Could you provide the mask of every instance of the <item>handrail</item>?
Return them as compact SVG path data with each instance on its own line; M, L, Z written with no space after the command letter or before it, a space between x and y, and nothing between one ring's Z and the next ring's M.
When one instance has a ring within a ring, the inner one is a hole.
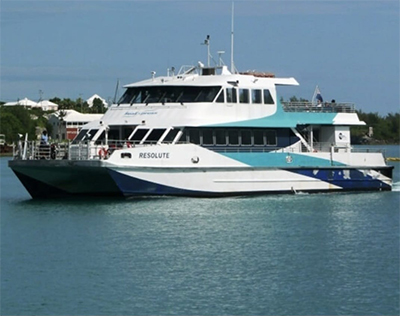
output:
M115 150L125 149L135 147L145 147L160 146L157 142L141 144L138 142L123 140L111 140L108 144L91 141L83 141L73 144L71 142L65 143L55 143L44 145L37 141L19 141L17 145L13 146L13 155L14 159L25 160L59 160L63 159L68 160L103 160L108 159ZM299 142L287 147L265 146L252 146L212 145L202 146L204 148L212 151L229 153L230 152L251 152L255 153L260 152L293 153L305 153L314 154L340 152L348 152L361 153L370 152L380 153L385 152L381 149L377 148L359 148L344 144L343 145L326 142L314 142L310 148L306 148L301 142ZM172 146L186 144L190 144L187 142L177 142L175 145L168 143L168 146Z
M281 102L285 112L304 112L337 113L355 113L355 107L354 103L344 102L339 103L333 102L325 102L321 104L314 104L311 102L305 101L307 102L300 102L297 101L293 102Z

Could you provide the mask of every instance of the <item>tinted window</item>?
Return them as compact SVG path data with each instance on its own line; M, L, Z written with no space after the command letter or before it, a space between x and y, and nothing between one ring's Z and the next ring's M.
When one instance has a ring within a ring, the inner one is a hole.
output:
M237 130L229 130L228 133L228 144L231 145L239 145L239 131Z
M225 101L224 94L224 90L221 90L216 100L216 102L220 103L224 103Z
M226 94L227 102L230 103L235 103L237 102L237 98L236 89L234 88L227 88L226 90Z
M161 137L165 131L167 129L153 129L150 133L146 139L144 143L146 144L151 143L156 143Z
M136 142L140 142L147 133L149 129L138 129L131 138L131 140Z
M216 145L226 145L226 135L225 130L222 130L218 129L216 130L215 131Z
M262 93L261 95L261 90L252 90L252 103L254 104L258 104L262 103L261 97Z
M79 133L75 138L72 143L75 144L82 140L84 140L84 138L85 138L88 131L88 129L84 129L79 132Z
M249 103L249 90L247 89L239 89L239 102L242 103Z
M267 131L266 133L266 137L267 145L277 145L276 132L277 131Z
M197 129L193 129L189 130L189 133L190 143L196 144L200 144L200 131Z
M251 138L252 134L250 130L242 130L241 133L241 145L243 145L248 146L252 144Z
M99 137L97 139L95 143L96 145L98 144L105 143L105 131L103 131Z
M132 104L135 103L143 103L147 104L152 103L160 103L164 104L170 102L185 102L189 103L196 102L213 102L221 88L220 86L211 86L207 87L201 86L157 86L153 87L139 87L129 88L121 98L117 104L126 103Z
M274 102L271 95L269 90L264 90L264 104L274 104Z
M204 129L202 132L202 141L204 145L212 145L214 144L213 137L213 131L210 129Z
M256 145L260 146L264 145L264 132L260 130L254 130L253 133L254 141L254 145Z
M163 142L168 143L172 143L176 136L180 130L178 129L171 129L166 136L163 141Z

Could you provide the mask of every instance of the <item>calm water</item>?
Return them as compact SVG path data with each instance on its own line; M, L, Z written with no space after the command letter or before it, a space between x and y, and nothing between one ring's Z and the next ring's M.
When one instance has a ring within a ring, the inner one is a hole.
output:
M7 167L7 158L0 158L1 178L1 315L267 315L398 315L400 290L399 237L400 163L395 163L395 192L268 196L245 198L200 199L184 198L161 198L124 201L113 200L33 201ZM388 145L388 156L399 156L398 147Z

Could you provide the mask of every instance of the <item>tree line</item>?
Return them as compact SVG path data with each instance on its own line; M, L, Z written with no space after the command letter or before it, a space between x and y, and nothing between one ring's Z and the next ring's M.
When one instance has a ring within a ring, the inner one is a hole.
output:
M39 135L44 128L51 134L53 127L48 121L49 116L55 111L44 111L40 108L26 108L22 106L1 106L5 103L0 101L0 134L4 134L7 145L15 142L18 138L18 134L24 135L28 132L28 140L36 140L38 133ZM93 106L90 108L88 103L80 98L73 100L66 98L62 99L58 98L54 98L49 100L59 105L59 110L75 110L81 113L104 113L107 109L101 100L97 98L93 100Z
M104 105L102 100L98 98L93 99L93 104L90 108L88 103L82 99L80 98L74 100L67 98L61 99L56 97L52 99L49 100L59 105L59 110L66 110L68 109L77 111L81 113L105 113L107 109L108 108Z
M364 126L355 126L351 127L352 141L354 143L375 143L400 144L400 132L399 128L400 122L400 113L390 113L385 116L381 116L377 113L365 113L360 110L356 112L360 120L365 122L367 124ZM372 135L370 135L369 127L372 127Z

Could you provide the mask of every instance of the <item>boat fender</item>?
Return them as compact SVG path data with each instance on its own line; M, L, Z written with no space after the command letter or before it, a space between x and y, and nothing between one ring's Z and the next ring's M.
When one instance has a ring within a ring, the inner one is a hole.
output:
M103 147L101 149L100 147L98 154L101 160L102 159L107 157L107 155L108 151Z

